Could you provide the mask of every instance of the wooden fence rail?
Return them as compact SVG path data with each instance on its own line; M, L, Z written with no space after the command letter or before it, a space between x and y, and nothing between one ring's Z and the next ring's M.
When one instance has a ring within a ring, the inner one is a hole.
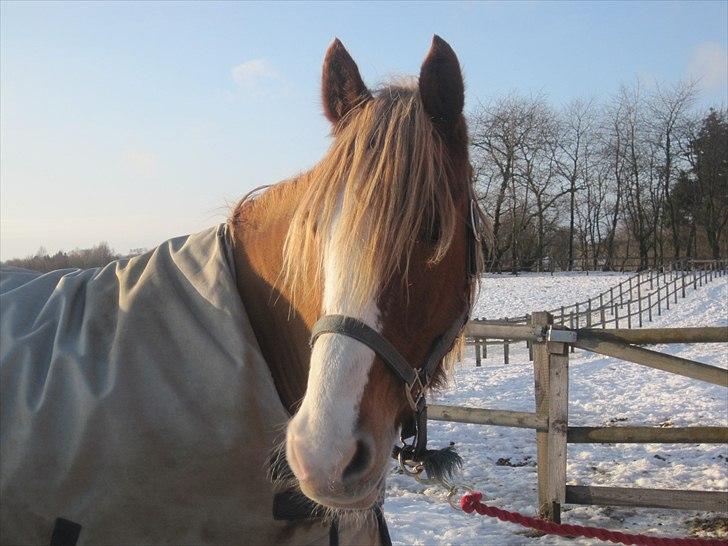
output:
M576 347L600 354L647 366L690 378L728 387L728 370L714 366L635 346L619 341L612 341L606 340L599 336L599 331L591 332L582 331L582 336L572 345Z
M728 495L720 491L701 491L614 487L580 486L567 485L565 489L566 502L572 504L599 505L678 509L689 510L723 512L728 509Z
M517 428L526 428L544 431L548 431L548 420L544 417L532 412L523 412L504 410L498 410L474 408L454 406L428 405L428 419L432 420L512 427Z
M574 346L589 351L598 352L665 371L728 387L728 370L637 347L630 344L693 343L728 342L728 327L646 329L637 331L629 330L576 329L565 332L563 326L555 324L555 317L546 311L532 314L529 325L481 323L468 326L469 331L490 339L496 338L526 340L531 344L533 354L535 389L535 412L524 412L450 406L428 405L428 419L532 429L536 432L539 516L560 522L562 504L594 504L718 511L728 512L728 491L696 491L567 485L567 443L713 443L728 444L728 426L669 427L627 426L569 427L568 422L569 349Z

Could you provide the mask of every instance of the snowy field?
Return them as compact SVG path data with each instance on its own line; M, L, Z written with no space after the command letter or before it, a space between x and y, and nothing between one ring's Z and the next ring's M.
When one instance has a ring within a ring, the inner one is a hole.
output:
M570 356L570 425L640 425L661 426L728 425L728 396L724 388L578 350ZM568 447L567 484L714 490L728 490L728 450L725 445L673 444L627 444L609 445L575 444ZM531 430L431 421L429 425L430 447L440 447L454 441L465 462L460 480L485 493L488 504L530 515L536 512L535 434ZM394 544L561 545L602 544L598 541L544 536L532 539L527 529L478 515L466 515L451 508L442 489L420 485L411 478L393 473L389 478L384 508ZM510 365L504 366L500 348L493 348L480 369L475 367L472 352L456 369L449 388L431 398L433 403L526 411L535 411L532 368L524 344L511 345ZM580 274L555 276L530 274L522 276L501 275L486 277L474 316L493 318L511 316L582 300L618 283L625 275ZM669 510L565 505L562 522L661 536L688 536L695 518L714 518L717 514ZM695 291L645 327L728 325L728 277L722 277ZM657 350L728 368L728 344L654 346Z
M473 308L472 318L497 319L524 315L536 311L552 310L562 305L569 305L593 297L635 274L633 273L594 273L574 272L570 273L540 274L536 273L504 274L489 274L483 277L481 293Z

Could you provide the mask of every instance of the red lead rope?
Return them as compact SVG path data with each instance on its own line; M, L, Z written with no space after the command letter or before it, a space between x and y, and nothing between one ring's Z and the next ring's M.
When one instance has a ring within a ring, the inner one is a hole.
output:
M606 529L565 524L559 524L486 505L481 502L483 495L479 492L473 492L462 496L460 506L464 512L469 513L476 511L477 513L538 530L545 533L571 537L579 537L594 538L604 541L629 545L660 546L728 546L728 541L719 539L675 538L652 537L639 534L630 534L612 531Z

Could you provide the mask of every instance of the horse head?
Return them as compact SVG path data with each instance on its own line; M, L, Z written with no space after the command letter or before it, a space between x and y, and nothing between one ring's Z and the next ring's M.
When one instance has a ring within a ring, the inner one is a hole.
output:
M297 409L286 430L286 458L305 496L332 508L359 509L370 507L377 498L399 428L413 418L412 393L378 350L352 336L328 328L318 332L311 348L304 345L319 317L345 316L386 341L415 373L423 364L446 332L459 332L470 308L474 281L472 266L473 205L466 122L463 115L464 85L458 59L448 43L435 36L417 80L397 81L371 92L363 82L355 62L338 39L329 48L323 66L322 89L324 111L332 126L333 141L326 155L313 169L248 204L239 205L234 218L266 240L236 232L238 246L247 246L244 268L256 272L243 277L253 283L261 277L274 288L275 296L266 303L286 301L288 341L296 347L288 361L270 366L280 389L298 366L307 367L307 382L300 406L293 390L288 402ZM265 340L260 344L267 359L280 360L285 342ZM432 386L444 377L440 357L426 379ZM255 245L275 249L266 253L267 265L257 264ZM253 216L272 216L284 219L261 228ZM453 347L455 335L447 339L443 354Z

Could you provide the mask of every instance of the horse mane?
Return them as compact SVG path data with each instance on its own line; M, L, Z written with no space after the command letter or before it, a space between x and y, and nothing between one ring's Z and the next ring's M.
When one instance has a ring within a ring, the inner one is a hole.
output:
M359 105L336 128L336 137L324 158L310 171L304 174L306 190L294 215L284 243L282 279L296 296L305 297L311 279L321 281L324 258L323 237L330 233L333 222L339 220L337 228L348 235L346 245L353 249L351 266L358 272L354 285L350 287L351 303L360 309L400 270L406 279L415 242L429 236L432 241L431 262L436 263L446 254L454 236L456 219L455 200L456 189L447 181L453 170L445 150L445 145L424 109L416 83L397 83L380 89L372 99Z

